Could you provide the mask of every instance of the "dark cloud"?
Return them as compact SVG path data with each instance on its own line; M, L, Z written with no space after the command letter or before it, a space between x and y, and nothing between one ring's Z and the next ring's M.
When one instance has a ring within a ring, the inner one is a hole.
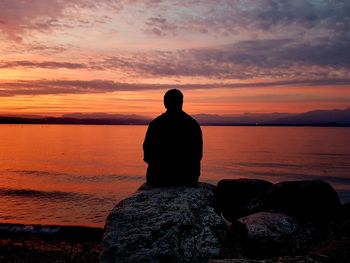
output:
M223 79L243 79L264 77L281 78L295 78L299 77L304 78L323 78L334 77L340 74L340 77L344 77L349 76L350 56L350 37L336 37L320 38L316 39L312 42L306 42L295 39L248 40L229 45L212 48L190 49L174 51L156 51L152 52L110 57L100 62L100 66L107 69L116 68L151 76L194 77L205 77Z
M349 17L350 9L350 2L346 0L335 1L333 0L322 0L318 1L308 0L287 0L283 1L273 0L249 1L231 1L221 0L213 1L209 0L205 1L202 0L194 1L177 0L179 1L159 1L158 6L163 7L163 11L168 10L167 15L173 19L167 21L167 27L162 30L164 34L168 31L180 30L204 33L211 33L223 35L230 35L245 31L254 32L261 31L267 33L272 30L275 32L281 31L285 34L289 34L294 35L302 33L313 34L312 30L326 30L328 34L340 34L349 33L350 21ZM174 6L181 6L188 10L196 10L193 12L183 12L176 17L170 15ZM148 22L146 24L152 29L154 25ZM294 31L285 32L285 29Z
M158 17L150 17L146 22L147 30L146 28L145 32L154 34L158 36L160 36L168 34L170 32L175 33L177 29L177 25L169 22L166 18L160 16Z
M52 43L52 44L45 43L38 41L31 41L30 43L26 43L22 42L18 43L11 41L2 41L2 48L1 52L4 57L12 58L19 57L18 55L38 55L41 57L46 57L52 60L55 55L61 55L66 52L72 49L72 44L56 44ZM0 57L0 62L4 63Z
M271 82L247 83L236 83L226 84L222 83L212 84L144 84L124 83L106 80L94 80L90 81L74 80L26 80L11 82L0 82L0 96L4 97L22 95L38 95L61 94L75 94L98 93L105 93L117 91L129 91L152 90L162 90L176 87L184 90L188 89L205 89L228 88L253 88L293 86L316 86L341 85L350 86L350 78L338 79L333 79L320 79L314 80L310 79L300 80L281 81Z
M75 94L98 93L103 93L117 91L139 90L154 89L161 89L164 85L150 84L136 84L122 83L106 80L94 80L90 81L76 80L18 80L20 81L8 82L0 82L0 96L30 95L37 95L60 94Z
M235 63L242 63L248 65L260 65L266 67L280 67L288 65L305 65L328 66L336 67L341 66L348 67L350 64L350 53L346 51L350 49L350 37L328 37L315 39L311 42L307 42L296 39L256 40L243 41L235 44L228 48L228 52L232 54L227 56L220 56L225 60L231 61Z
M39 62L35 61L0 61L0 69L3 68L15 68L19 67L34 68L46 68L51 69L62 68L75 69L79 69L86 68L86 65L81 63L60 62L50 61Z

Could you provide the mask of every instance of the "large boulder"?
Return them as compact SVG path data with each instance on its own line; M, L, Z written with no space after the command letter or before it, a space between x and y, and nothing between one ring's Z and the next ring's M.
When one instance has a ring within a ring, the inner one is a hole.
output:
M130 197L120 202L111 212L106 221L101 262L105 263L126 262L204 262L211 258L217 258L220 254L225 229L221 217L215 213L214 208L215 200L213 192L214 186L199 182L195 187L165 187L140 190Z
M224 179L219 181L216 188L215 193L218 203L218 208L219 212L223 214L223 216L231 222L239 218L250 214L263 209L264 204L261 198L266 192L272 189L273 185L272 183L264 180L254 179Z
M320 180L311 180L309 181L305 180L303 181L287 181L276 184L267 194L265 200L267 202L266 206L270 209L286 213L286 214L294 217L302 221L311 222L320 222L324 221L327 222L332 215L341 207L341 203L337 193L332 186L325 182Z

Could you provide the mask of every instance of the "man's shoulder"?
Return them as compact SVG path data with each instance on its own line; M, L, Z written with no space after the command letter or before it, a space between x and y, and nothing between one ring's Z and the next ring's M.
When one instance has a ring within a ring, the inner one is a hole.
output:
M199 125L196 119L191 116L185 112L184 111L184 115L187 121L193 124L198 125Z
M164 113L160 115L156 117L156 118L151 121L149 125L153 126L156 125L157 125L163 122L165 119L166 118L165 113Z
M165 124L168 122L172 121L177 120L185 124L185 123L197 126L199 126L197 120L185 112L183 110L180 114L174 115L176 116L174 119L174 116L170 115L166 112L160 115L151 121L149 125L152 126L157 126Z

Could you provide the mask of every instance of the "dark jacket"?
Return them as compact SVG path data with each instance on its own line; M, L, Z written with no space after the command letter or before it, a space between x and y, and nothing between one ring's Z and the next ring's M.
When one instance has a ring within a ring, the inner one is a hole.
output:
M183 111L171 112L168 111L158 117L150 123L148 128L143 146L144 154L144 161L148 164L147 173L147 184L160 186L165 185L190 185L196 183L200 175L200 162L202 158L203 145L201 128L194 119Z

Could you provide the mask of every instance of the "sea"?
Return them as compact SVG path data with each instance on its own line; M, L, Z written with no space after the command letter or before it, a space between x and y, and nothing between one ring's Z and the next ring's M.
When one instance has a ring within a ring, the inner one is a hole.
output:
M145 181L146 165L143 161L142 146L147 126L87 125L17 125L0 125L0 223L85 226L102 227L109 212L118 202L135 192ZM343 203L350 201L350 128L330 127L274 127L252 126L203 126L204 152L200 181L215 184L222 179L253 178L263 179L275 183L283 181L321 179L331 184L337 191Z

